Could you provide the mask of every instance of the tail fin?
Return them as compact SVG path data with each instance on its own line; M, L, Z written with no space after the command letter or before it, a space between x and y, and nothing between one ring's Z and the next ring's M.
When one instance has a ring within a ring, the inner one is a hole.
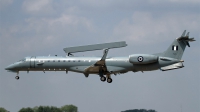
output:
M189 41L190 42L195 41L194 38L189 38L189 31L186 35L186 29L181 36L181 37L178 38L174 40L172 44L170 46L163 54L163 56L168 57L174 58L177 59L181 59L185 49L186 45L189 47L190 47Z

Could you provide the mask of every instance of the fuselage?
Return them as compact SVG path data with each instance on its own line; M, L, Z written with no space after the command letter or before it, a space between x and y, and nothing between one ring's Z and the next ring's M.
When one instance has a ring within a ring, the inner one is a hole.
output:
M161 53L153 54L132 54L128 56L122 57L107 57L109 49L118 48L127 46L126 41L98 44L88 45L72 47L68 47L63 49L67 55L66 57L56 56L34 56L26 57L19 61L12 64L5 68L6 70L17 73L16 79L19 79L19 71L44 71L42 72L49 71L67 71L65 72L71 71L75 72L82 73L87 77L91 74L98 74L103 82L107 80L108 84L112 82L111 74L124 73L131 71L135 72L140 71L149 71L156 70L160 69L161 71L165 71L182 68L184 66L181 59L187 45L189 48L190 46L189 42L195 41L194 38L189 38L189 31L185 36L186 29L180 37L175 39L172 43L168 48L168 49ZM80 52L93 51L96 50L103 50L103 54L102 57L76 57L71 54L73 53Z
M85 73L85 69L93 65L98 61L101 60L101 57L77 57L71 56L67 57L55 56L33 56L31 57L26 57L23 59L10 65L6 68L6 70L15 71L13 72L22 71L70 71L82 73ZM176 63L179 61L177 60L165 61L161 60L161 57L159 57L157 62L148 64L132 64L129 60L129 56L125 57L114 57L106 58L105 63L108 71L114 73L124 73L130 71L136 72L139 71L147 71L156 70L160 68L161 67ZM94 71L90 73L88 74L97 74L100 72L98 71Z

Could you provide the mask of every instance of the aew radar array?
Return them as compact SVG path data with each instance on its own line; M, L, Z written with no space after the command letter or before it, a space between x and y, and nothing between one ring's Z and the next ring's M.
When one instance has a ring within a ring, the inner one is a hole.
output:
M17 73L16 79L19 79L19 71L27 71L28 74L30 70L31 71L43 71L45 74L45 71L66 71L67 74L69 70L70 71L79 73L83 73L87 78L91 74L97 74L103 82L107 80L108 83L111 83L112 81L111 75L122 74L130 71L135 72L142 71L149 71L156 70L160 69L162 71L166 71L170 70L177 69L184 67L183 64L182 56L187 45L189 48L190 46L189 42L195 41L194 38L189 38L189 31L186 35L186 29L181 36L173 41L173 43L169 46L167 50L161 53L153 54L132 54L128 56L120 57L113 57L107 58L107 56L109 49L125 47L127 46L126 41L107 43L90 45L71 47L65 48L63 49L67 55L66 57L56 56L30 56L12 64L5 68L8 71ZM103 54L102 57L77 57L72 54L78 52L95 51L93 50L103 50Z

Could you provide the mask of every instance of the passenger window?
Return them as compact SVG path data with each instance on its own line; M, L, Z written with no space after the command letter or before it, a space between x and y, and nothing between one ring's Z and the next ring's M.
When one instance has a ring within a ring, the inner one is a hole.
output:
M50 62L50 60L47 61Z
M60 60L57 61L60 62Z
M65 60L62 61L65 62Z
M55 62L55 60L52 61Z
M70 60L67 61L70 62Z
M80 60L77 61L80 62Z

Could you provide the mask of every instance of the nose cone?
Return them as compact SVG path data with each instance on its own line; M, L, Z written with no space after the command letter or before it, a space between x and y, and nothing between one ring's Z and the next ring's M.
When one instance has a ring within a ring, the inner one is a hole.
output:
M13 70L14 68L14 66L12 65L10 65L6 67L5 70Z

